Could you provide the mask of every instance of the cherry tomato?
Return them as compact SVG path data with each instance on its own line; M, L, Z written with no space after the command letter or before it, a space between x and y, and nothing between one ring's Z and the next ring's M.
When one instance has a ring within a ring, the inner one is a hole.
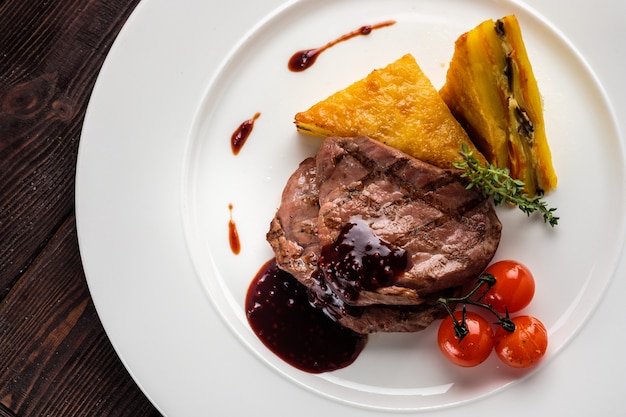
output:
M530 316L519 316L511 319L516 327L514 332L508 332L500 327L497 328L494 335L494 349L498 357L507 365L517 368L523 368L531 366L541 359L545 354L548 344L548 334L546 328L537 318Z
M480 315L471 311L466 312L465 322L468 332L460 341L455 332L455 327L451 316L447 316L441 323L438 332L438 345L444 356L454 363L460 366L469 367L475 366L483 362L489 356L493 349L493 331L490 323ZM454 315L460 324L463 316L463 311L455 311Z
M514 313L520 311L529 304L534 296L535 290L535 283L534 278L530 270L524 265L516 261L508 260L502 260L491 265L484 271L496 277L496 283L485 295L482 299L483 302L491 305L493 309L501 313L509 312Z

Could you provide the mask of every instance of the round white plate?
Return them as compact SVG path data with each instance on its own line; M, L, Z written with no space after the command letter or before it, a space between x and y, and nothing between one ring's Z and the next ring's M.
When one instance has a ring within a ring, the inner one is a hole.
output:
M533 392L537 398L516 405L514 412L549 407L564 413L558 399L578 392L571 409L624 406L624 399L616 396L600 403L624 377L625 360L610 355L626 338L611 326L614 290L625 288L619 277L626 223L625 157L615 111L592 69L555 25L524 4L484 0L298 1L280 6L237 0L240 7L192 2L181 11L162 0L141 3L118 38L102 70L88 110L79 153L76 198L79 239L88 282L101 319L118 353L141 387L163 413L173 416L205 415L209 412L297 412L305 416L327 412L357 415L371 411L429 411L444 415L459 407L475 410L507 408L511 398ZM437 88L442 85L456 37L483 21L513 13L518 17L545 103L545 118L560 186L546 198L562 220L554 230L535 217L528 219L518 210L502 209L503 237L496 258L515 258L529 265L537 278L537 294L526 311L540 318L550 330L550 348L543 363L529 372L503 368L494 357L477 368L461 369L447 363L436 350L435 326L417 334L376 334L354 365L332 373L312 375L294 369L269 352L248 328L243 306L247 287L259 267L273 255L264 237L287 178L304 157L314 155L319 140L296 134L292 115L410 51ZM297 50L319 46L361 26L393 19L397 24L342 43L323 53L309 70L299 73L288 71L287 60ZM247 143L236 157L230 150L230 136L239 124L257 112L261 114ZM228 243L230 206L241 237L242 253L233 255ZM571 357L593 360L601 383L585 386L590 368L567 360ZM596 346L590 339L600 333L607 339L596 343L608 353L591 358ZM548 399L543 392L548 386L553 392Z

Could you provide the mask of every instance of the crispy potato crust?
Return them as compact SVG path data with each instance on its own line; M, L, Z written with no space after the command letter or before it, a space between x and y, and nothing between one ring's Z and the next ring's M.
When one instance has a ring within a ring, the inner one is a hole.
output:
M452 162L460 159L458 152L461 148L461 144L465 143L476 151L478 157L483 158L475 148L466 132L455 118L430 81L420 68L412 55L408 54L384 68L375 70L366 77L339 91L305 111L296 114L295 121L298 131L306 134L323 137L332 136L354 136L365 135L391 146L421 160L443 168L451 168Z

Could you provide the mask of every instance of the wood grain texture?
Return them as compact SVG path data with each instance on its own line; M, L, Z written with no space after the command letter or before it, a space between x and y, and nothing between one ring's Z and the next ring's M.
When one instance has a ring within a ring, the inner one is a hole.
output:
M0 403L0 417L17 417L13 412Z
M20 417L41 416L156 416L160 415L137 387L119 360L105 334L92 303L84 277L77 244L74 214L74 190L75 166L84 114L99 71L114 39L139 0L0 0L0 416Z
M75 165L82 122L90 94L109 47L138 0L95 1L91 0L38 1L30 0L6 0L0 3L0 100L0 238L0 299L4 296L73 209Z
M1 307L0 338L0 381L5 381L0 387L0 403L19 416L139 416L158 415L131 380L112 349L99 321L85 284L78 249L73 216L65 222L15 286Z

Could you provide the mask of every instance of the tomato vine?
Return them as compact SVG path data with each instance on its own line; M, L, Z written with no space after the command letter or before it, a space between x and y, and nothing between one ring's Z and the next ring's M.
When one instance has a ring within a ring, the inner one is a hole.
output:
M510 318L508 305L512 306L514 311L520 310L529 304L534 295L534 278L526 266L518 262L508 260L497 262L489 267L477 278L477 282L464 295L456 297L439 298L438 302L442 304L449 315L441 322L438 333L438 342L441 352L452 362L461 366L475 366L483 362L494 349L500 361L512 367L523 368L533 365L544 356L547 349L548 335L546 328L536 317L526 315ZM474 311L466 311L469 304L488 312L497 319L493 324L496 328L495 333L491 326L481 315ZM456 310L457 305L462 305L462 311Z

